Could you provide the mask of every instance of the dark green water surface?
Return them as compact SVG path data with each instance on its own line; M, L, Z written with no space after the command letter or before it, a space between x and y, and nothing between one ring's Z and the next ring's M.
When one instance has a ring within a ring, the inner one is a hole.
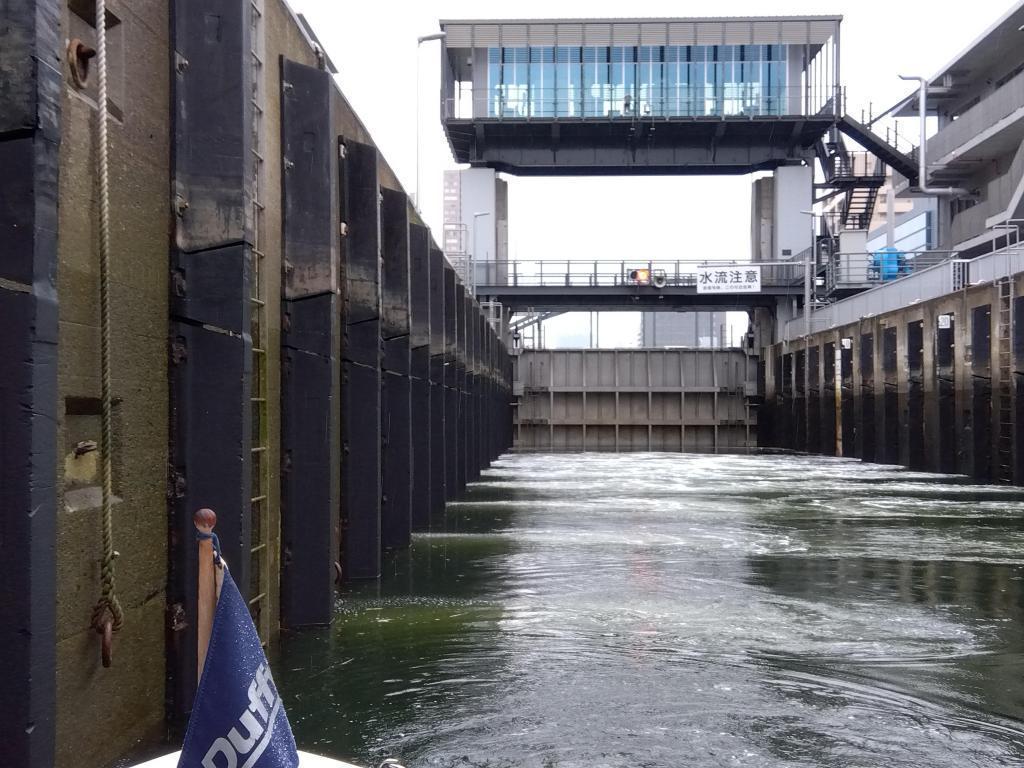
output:
M857 767L1024 766L1024 496L1019 491L852 461L817 457L650 454L512 455L501 460L408 551L388 560L382 583L351 586L339 595L333 627L285 636L272 661L300 748L371 765L390 755L414 766L799 766Z

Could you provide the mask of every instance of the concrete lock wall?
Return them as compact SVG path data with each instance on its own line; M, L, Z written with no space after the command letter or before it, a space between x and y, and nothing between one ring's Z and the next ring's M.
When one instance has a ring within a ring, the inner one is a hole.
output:
M514 381L521 390L515 423L515 447L520 450L591 451L691 451L716 452L751 448L757 446L757 412L750 395L756 390L757 360L738 349L715 350L679 349L624 349L620 350L524 350L514 356Z
M303 22L280 0L110 0L107 5L110 208L110 343L115 583L125 622L114 635L112 667L103 668L92 616L101 589L101 346L96 59L84 84L74 79L65 47L70 40L96 47L95 5L79 0L16 0L0 6L0 322L0 423L5 461L0 466L0 572L6 587L0 601L0 647L5 683L0 689L0 764L33 768L110 764L181 736L196 684L194 511L215 508L221 544L262 636L271 644L279 630L331 622L336 578L376 577L384 548L399 548L511 442L511 370L503 343L452 274L448 304L442 253L332 77L330 63Z
M963 474L983 482L1024 484L1024 448L1020 426L1024 421L1024 275L1019 274L796 340L771 347L767 353L766 394L762 432L764 445L901 465L924 471Z

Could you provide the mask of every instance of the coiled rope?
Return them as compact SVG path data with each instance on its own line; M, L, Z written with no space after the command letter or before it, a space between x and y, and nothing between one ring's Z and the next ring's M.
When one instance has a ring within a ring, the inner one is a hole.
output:
M123 622L123 611L115 591L114 562L117 555L113 545L112 506L112 452L113 444L111 376L110 245L108 147L106 18L106 0L95 0L98 59L98 142L100 258L101 371L102 422L101 426L102 528L101 595L93 611L92 623L97 632L103 635L103 666L110 666L110 633L121 629Z

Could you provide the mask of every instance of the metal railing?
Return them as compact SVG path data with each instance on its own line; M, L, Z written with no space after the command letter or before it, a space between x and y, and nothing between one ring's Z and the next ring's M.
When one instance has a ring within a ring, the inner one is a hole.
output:
M477 284L479 288L512 287L636 287L640 283L630 275L634 270L646 270L651 280L664 280L665 287L693 287L697 285L700 273L710 268L726 273L742 272L749 267L759 267L761 287L787 287L803 283L804 263L800 261L751 262L734 260L692 260L558 260L515 261L503 262L476 262Z
M530 85L502 85L480 92L456 93L443 98L443 115L445 119L466 119L479 118L504 119L558 118L562 119L704 117L808 116L838 114L837 104L842 100L840 89L824 85L777 86L757 83L654 85L594 84L545 87Z
M853 253L838 253L827 259L825 266L825 281L826 293L830 294L836 290L869 287L893 281L952 259L956 256L956 252L929 250L913 252L880 250L875 252Z
M884 179L886 172L886 165L872 153L864 151L848 151L844 153L838 153L830 158L830 165L831 177L838 180L849 179L858 179L866 177Z

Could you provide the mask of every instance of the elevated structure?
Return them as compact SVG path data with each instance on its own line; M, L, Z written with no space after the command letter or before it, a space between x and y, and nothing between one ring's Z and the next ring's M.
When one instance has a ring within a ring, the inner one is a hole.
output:
M522 175L749 173L812 159L814 144L842 114L839 64L841 16L803 17L442 21L445 34L441 115L456 161Z
M779 301L790 302L804 297L804 262L762 262L682 260L645 262L586 260L511 261L501 276L491 271L477 287L478 297L483 301L497 301L511 313L527 311L606 310L730 310L745 311L755 307L774 308ZM638 281L630 275L636 270L646 270L651 280Z

